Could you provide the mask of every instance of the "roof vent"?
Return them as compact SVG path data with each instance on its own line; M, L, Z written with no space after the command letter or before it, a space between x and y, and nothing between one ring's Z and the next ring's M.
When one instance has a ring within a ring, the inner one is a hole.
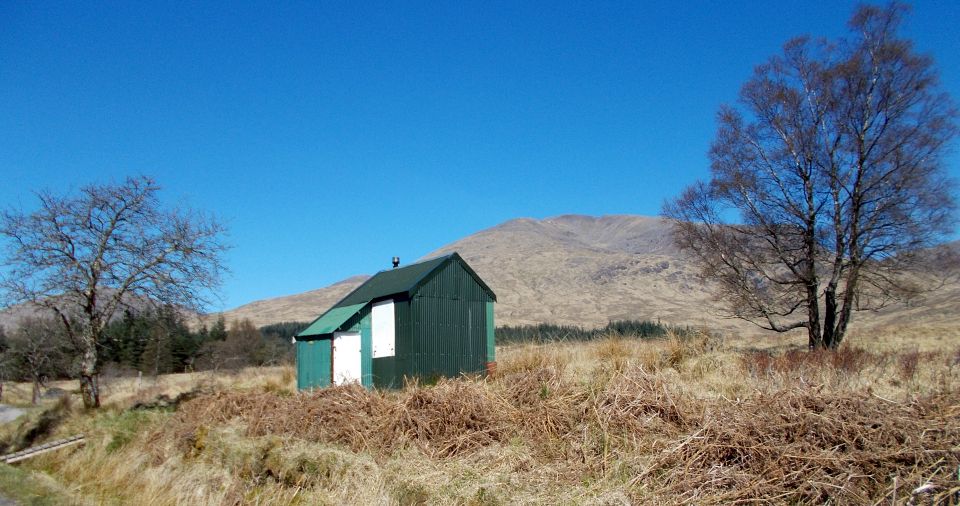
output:
M393 257L392 258L392 262L393 268L397 268L399 266L400 262L400 261L399 257L395 256Z

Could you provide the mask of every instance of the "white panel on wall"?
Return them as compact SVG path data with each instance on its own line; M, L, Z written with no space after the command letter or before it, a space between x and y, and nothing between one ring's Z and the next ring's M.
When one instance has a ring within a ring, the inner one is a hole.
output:
M395 327L394 304L392 300L386 300L380 302L374 303L372 307L372 320L371 324L372 342L372 358L395 356Z

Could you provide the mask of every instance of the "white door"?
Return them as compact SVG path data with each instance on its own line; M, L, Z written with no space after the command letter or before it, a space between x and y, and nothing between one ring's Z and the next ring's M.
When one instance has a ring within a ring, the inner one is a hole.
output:
M351 383L361 383L361 338L359 333L351 332L338 332L334 333L333 352L333 379L334 385L341 385Z

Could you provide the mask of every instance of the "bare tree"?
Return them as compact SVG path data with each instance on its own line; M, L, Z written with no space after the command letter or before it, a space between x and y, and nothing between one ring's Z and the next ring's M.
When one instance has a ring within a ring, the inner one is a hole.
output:
M851 38L832 41L798 38L787 43L782 54L759 66L740 92L740 109L723 106L718 115L719 129L710 151L712 178L707 182L698 182L664 205L664 215L674 219L675 242L699 261L704 276L718 283L720 299L728 303L730 314L779 333L804 327L811 347L835 348L842 341L854 310L879 308L922 289L915 275L924 251L953 230L955 201L942 157L956 132L956 109L948 96L940 90L931 57L915 54L911 42L896 35L907 8L897 3L885 7L861 6L850 19Z
M40 389L47 377L57 373L56 369L64 369L64 339L60 334L62 330L55 321L41 318L28 318L22 322L8 339L8 348L4 354L8 367L13 368L21 379L28 379L32 384L32 403L37 405L40 395Z
M97 375L99 370L98 349L105 327L118 310L133 304L165 303L195 309L205 304L212 290L219 286L222 272L221 254L226 250L222 238L225 228L212 218L189 210L162 210L157 197L159 186L149 177L136 177L118 184L92 185L82 188L78 195L61 197L48 192L39 192L40 208L31 214L7 210L0 218L0 234L8 239L5 261L7 268L0 280L0 286L12 302L27 302L50 311L54 314L80 355L80 380L84 403L88 407L98 407L100 403Z
M248 319L244 319L238 322L233 322L223 341L211 341L207 343L205 353L209 367L216 369L237 369L253 365L260 366L268 362L270 352L259 329Z

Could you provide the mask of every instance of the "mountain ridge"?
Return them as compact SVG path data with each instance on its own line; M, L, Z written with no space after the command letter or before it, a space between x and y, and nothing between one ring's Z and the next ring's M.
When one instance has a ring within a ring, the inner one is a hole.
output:
M703 326L715 330L745 334L763 332L751 323L725 317L708 286L700 279L697 267L675 247L670 236L670 222L663 218L621 214L598 216L566 214L540 219L525 217L512 219L482 230L436 249L421 257L418 261L457 251L497 294L496 320L498 325L517 325L547 323L597 327L617 319L642 319L676 325ZM249 318L258 325L280 321L311 321L364 281L365 276L354 276L324 288L244 305L224 313L229 320ZM910 306L894 307L855 318L855 325L922 322L934 321L950 325L960 325L959 283L952 283L943 290L922 296ZM945 246L960 251L960 240Z
M482 230L430 252L418 260L422 260L457 251L498 294L497 325L552 323L590 327L621 319L645 319L680 325L703 325L727 329L744 329L743 323L724 320L711 313L689 314L689 300L696 300L700 307L719 311L704 291L694 269L682 257L669 239L669 223L662 218L627 215L594 216L567 214L542 219L516 218ZM222 313L229 320L249 319L258 325L283 321L311 321L367 278L354 276L317 290L250 303Z
M744 334L760 333L761 329L747 322L725 317L710 289L700 278L697 267L673 245L670 235L670 222L663 218L632 215L594 216L566 214L542 219L515 218L487 228L436 249L417 260L422 260L457 251L498 295L496 319L498 325L519 325L545 323L597 327L613 320L646 320L675 325L707 327L714 330ZM312 321L371 276L362 274L346 278L328 286L296 294L254 301L221 313L228 322L248 319L258 326L287 321ZM897 306L855 317L854 324L859 327L893 323L910 324L931 322L960 326L960 284L959 275L941 290L921 296L909 305ZM960 251L960 240L943 246L945 251ZM944 268L960 273L960 266L946 264ZM201 317L208 324L218 316L214 314ZM0 326L3 322L8 310L0 311Z

